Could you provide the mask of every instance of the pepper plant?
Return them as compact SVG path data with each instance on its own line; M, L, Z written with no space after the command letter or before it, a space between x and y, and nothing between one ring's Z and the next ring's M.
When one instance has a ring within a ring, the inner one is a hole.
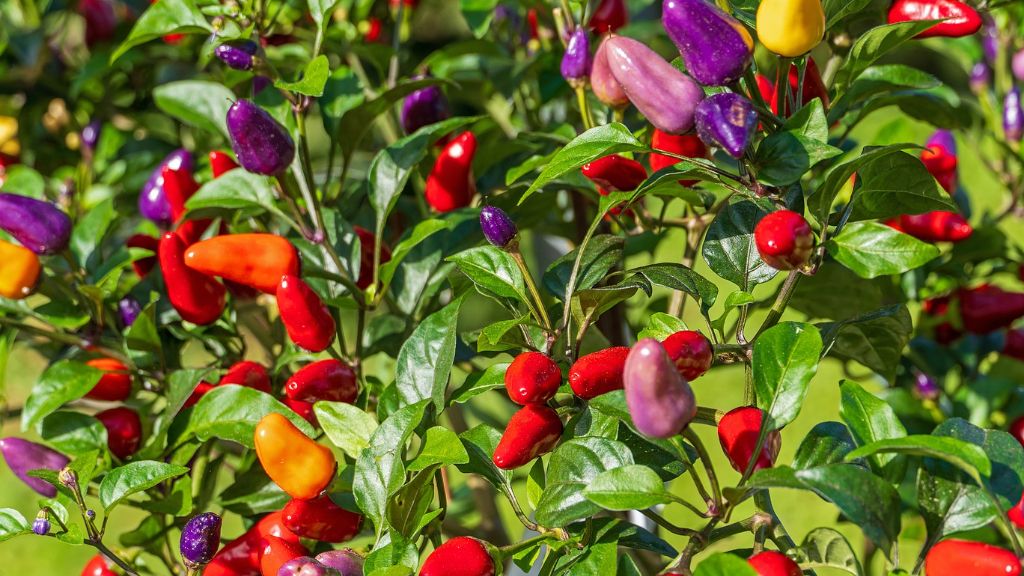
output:
M803 574L986 576L1020 574L1024 523L1024 270L1022 262L1024 7L1010 0L690 0L432 1L300 0L13 0L0 9L0 365L13 375L32 352L47 360L23 402L9 402L0 452L12 473L41 498L1 503L2 553L52 540L95 549L82 575L353 576L613 575L788 576ZM830 511L799 531L788 520L811 501Z

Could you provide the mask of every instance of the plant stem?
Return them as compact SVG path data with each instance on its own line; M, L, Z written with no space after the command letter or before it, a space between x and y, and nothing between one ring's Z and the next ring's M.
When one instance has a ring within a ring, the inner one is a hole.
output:
M589 130L594 127L594 121L590 109L586 93L585 86L581 84L575 88L575 91L582 120L585 130Z
M778 323L788 304L794 290L799 280L803 275L799 270L792 270L788 275L783 285L764 322L759 329L755 336L755 340L761 334Z
M99 540L95 539L87 539L86 543L95 548L102 554L112 561L125 571L126 576L138 576L137 572L128 564Z
M663 528L674 534L688 536L692 538L698 536L700 533L694 530L678 526L670 522L665 518L649 509L640 511L642 514L650 519Z
M517 245L514 249L508 252L512 257L521 271L526 285L535 303L536 310L539 315L538 320L542 321L545 328L549 331L553 328L541 296L537 288L534 280Z
M723 503L721 490L709 453L700 438L691 428L687 427L681 434L694 446L705 469L712 491L714 503L718 511L721 511Z

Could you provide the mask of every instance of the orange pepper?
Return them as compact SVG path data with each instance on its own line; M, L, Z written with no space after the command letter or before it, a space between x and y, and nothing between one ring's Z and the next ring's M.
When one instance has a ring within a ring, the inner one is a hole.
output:
M29 295L33 290L37 282L40 270L40 263L37 255L28 249L5 241L0 240L0 296L12 299L21 299Z
M293 498L312 499L322 492L333 480L336 467L336 459L330 450L312 440L296 427L284 416L278 413L270 413L261 419L256 427L254 441L258 457L265 471L274 482Z
M269 294L275 294L282 276L287 275L299 276L299 255L292 243L283 237L272 234L252 233L218 236L192 244L185 253L185 262L190 268L211 276L216 276L257 289Z

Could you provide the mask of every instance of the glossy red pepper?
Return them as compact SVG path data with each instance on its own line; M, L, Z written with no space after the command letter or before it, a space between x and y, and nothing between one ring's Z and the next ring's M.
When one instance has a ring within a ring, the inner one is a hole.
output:
M931 547L925 558L925 576L1020 576L1021 572L1020 562L1013 552L993 545L978 542L955 539L946 539Z
M107 430L108 440L108 446L112 454L123 460L134 454L140 448L142 433L142 424L138 413L131 408L123 407L117 407L99 413L95 416Z
M275 294L282 276L289 275L298 276L300 265L298 252L289 240L274 234L251 233L217 236L191 245L185 255L185 263L194 270L210 276L218 276L259 290L268 294Z
M970 237L973 233L973 228L967 220L959 214L945 211L934 211L922 214L912 215L903 215L898 218L887 220L886 224L898 230L925 242L960 242Z
M520 405L546 402L554 396L562 382L561 372L557 364L549 357L539 352L528 351L518 355L508 367L505 374L504 383L510 399Z
M602 194L612 191L630 191L636 189L647 177L647 172L641 163L617 154L606 156L584 165L581 169L584 176L593 182L602 190Z
M492 459L497 468L508 470L522 466L539 456L551 451L558 442L563 430L563 425L556 411L543 404L530 404L523 407L512 416L494 452Z
M926 168L939 183L947 193L951 193L955 192L957 177L958 160L955 152L950 151L941 146L934 144L929 146L921 152L920 157Z
M223 151L216 150L209 153L209 161L213 177L217 178L229 171L239 167L239 166L229 154Z
M597 34L611 33L615 32L627 24L629 20L628 8L626 4L625 0L601 0L595 9L587 25Z
M1022 496L1018 503L1009 510L1008 509L1007 515L1008 519L1019 529L1024 529L1024 496Z
M745 472L756 447L764 414L762 410L752 406L744 406L732 410L722 417L718 425L718 434L721 445L734 469L740 472ZM781 449L781 433L777 430L769 432L755 465L755 470L772 467Z
M138 248L152 251L154 256L141 258L132 262L133 269L140 278L146 276L157 264L157 254L160 241L156 238L145 234L134 234L127 239L126 246L130 248Z
M179 165L173 166L169 164L162 168L161 175L163 182L163 187L171 212L173 220L177 223L175 230L187 245L191 245L201 237L211 223L211 219L191 220L181 220L186 212L186 202L200 187L187 167Z
M823 105L827 109L830 103L830 97L822 79L818 68L813 58L809 58L804 75L804 83L801 95L801 106L807 105L816 98L820 99ZM773 112L779 115L778 96L775 83L767 77L758 74L756 78L759 90L764 100L768 102ZM790 66L787 77L790 87L790 92L794 94L799 92L799 68L795 64ZM783 117L790 117L788 101L783 108Z
M462 536L450 539L434 550L427 558L420 570L419 576L493 576L495 572L495 565L492 556L483 542L475 538Z
M814 237L811 228L802 215L790 210L778 210L763 217L755 226L754 239L760 257L768 265L779 270L792 270L800 268L808 263L814 248Z
M708 154L707 148L697 135L691 134L676 135L663 132L655 128L653 132L651 145L653 149L671 152L689 158L706 158ZM674 157L656 153L650 153L648 160L652 173L674 165L681 161ZM693 186L699 180L679 180L680 184L687 187Z
M279 571L284 564L293 559L309 555L309 550L300 543L295 543L273 536L268 536L263 539L260 555L260 568L262 576L279 576Z
M324 359L307 365L297 371L285 384L285 393L291 399L306 402L315 402L320 400L353 403L358 395L358 385L354 371L349 365L336 359Z
M363 515L342 508L333 502L328 495L324 494L311 500L292 499L282 511L285 526L298 536L324 542L338 543L350 540L360 532L363 520Z
M585 399L591 399L605 393L623 388L623 371L630 348L624 346L607 348L581 357L571 366L568 377L570 386L576 396Z
M273 536L295 544L300 543L300 538L285 527L282 512L278 511L264 517L241 536L225 545L204 570L203 576L260 576L260 554L262 549L261 544L267 536Z
M472 170L472 163L477 147L475 135L469 130L456 136L443 148L426 181L425 197L429 205L438 212L446 212L468 206L476 193L476 187Z
M293 498L306 499L314 498L329 486L334 477L336 469L336 459L331 451L308 437L284 416L276 412L271 412L262 418L255 428L254 442L258 458L267 475L280 487Z
M186 400L182 409L191 407L198 403L204 395L216 387L215 385L205 381L201 381Z
M367 289L373 281L374 250L375 236L371 231L359 226L354 226L353 229L360 241L360 266L358 279L356 283L357 287L363 290ZM383 264L391 260L392 254L390 249L386 244L382 243L381 247L380 264Z
M1008 431L1023 447L1024 445L1024 416L1018 416L1011 424Z
M289 337L298 347L314 353L327 349L335 339L336 331L335 322L328 309L317 294L303 281L298 276L286 275L281 278L276 295L280 316Z
M213 278L185 265L186 244L177 233L167 232L161 240L158 251L159 259L170 302L184 320L200 325L211 324L219 318L225 307L225 287Z
M381 20L376 17L369 17L360 27L364 40L368 43L376 43L384 41L383 32L383 26Z
M1009 292L990 285L983 285L979 287L959 290L960 312L963 326L969 332L977 334L985 334L1010 325L1019 318L1024 316L1024 293Z
M112 570L110 562L101 554L97 554L90 559L81 572L81 576L118 576L118 573Z
M1006 333L1004 346L1002 352L1005 355L1018 360L1024 361L1024 329L1011 330Z
M241 361L231 366L219 382L219 386L235 384L252 388L269 394L272 393L271 381L267 370L263 365L253 361Z
M893 23L909 21L943 20L918 35L918 39L939 36L956 38L975 34L981 27L983 22L979 14L969 5L959 0L895 0L888 11L888 23Z
M294 400L286 396L280 400L298 415L314 426L319 426L319 424L314 411L314 403Z
M673 363L681 376L688 381L694 380L702 375L710 369L713 359L713 349L710 341L699 332L695 331L685 330L676 332L664 340L662 344L669 358Z
M766 550L752 556L748 560L748 564L752 566L759 576L802 576L803 573L797 563L780 552L770 550Z
M128 367L119 361L111 358L97 358L86 362L86 365L104 371L103 375L97 384L86 394L86 398L107 401L123 401L130 395L132 382Z

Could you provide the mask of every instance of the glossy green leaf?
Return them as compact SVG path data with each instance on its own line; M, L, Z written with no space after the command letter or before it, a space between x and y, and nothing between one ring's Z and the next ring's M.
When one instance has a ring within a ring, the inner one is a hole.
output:
M605 509L619 511L648 509L657 505L670 503L673 499L666 489L662 480L654 471L644 465L631 465L603 472L596 476L583 490L584 497Z
M18 536L31 533L31 527L22 514L16 510L8 508L0 509L0 542L2 542Z
M604 279L612 268L620 264L623 258L624 240L620 235L594 235L586 246L581 259L575 286L578 291L592 288ZM545 289L561 301L565 301L565 294L575 262L579 254L579 249L577 248L555 260L547 269L543 275L542 282Z
M187 124L210 133L212 135L218 134L227 137L226 118L228 110L236 99L236 95L221 83L196 80L181 80L160 85L153 89L153 97L156 104L161 110Z
M479 287L500 297L527 301L525 282L522 274L513 257L507 252L495 246L487 245L469 249L449 257L448 261L454 262L458 269L468 277Z
M847 427L839 422L826 421L816 424L804 438L801 442L793 459L792 467L799 470L829 464L842 463L850 452L856 449L856 445Z
M802 544L791 551L792 557L805 569L836 569L844 571L854 576L862 576L863 572L861 565L849 541L839 532L830 528L821 527L811 530L804 539Z
M358 407L348 403L320 401L313 406L318 422L331 442L352 458L358 458L362 451L369 446L370 439L378 427L378 423L374 417Z
M91 451L104 449L107 445L107 432L103 425L94 417L76 412L61 410L47 416L41 421L39 429L40 436L53 448L61 452L72 455L78 455L87 453Z
M902 438L906 436L906 430L890 406L865 390L857 382L843 381L840 387L841 395L840 414L858 445L863 446L881 440ZM896 454L877 454L867 458L873 470L892 481L898 481L902 478L906 460Z
M597 513L600 507L587 500L582 491L602 472L633 464L632 459L625 447L619 442L602 438L589 437L573 439L560 445L550 456L547 472L547 484L535 513L537 522L545 526L562 526Z
M156 461L136 461L112 470L103 478L99 488L99 500L107 513L125 499L133 494L149 489L166 480L180 476L188 472L189 468Z
M773 429L781 428L796 418L800 411L810 382L816 372L822 347L821 336L816 328L808 324L788 322L776 325L760 335L754 343L752 364L757 405L771 417L769 426Z
M204 394L189 414L185 430L182 436L184 440L193 435L201 441L217 438L234 442L250 448L254 446L255 427L263 417L272 412L278 413L284 416L301 431L308 436L315 437L315 432L311 425L288 407L268 394L252 388L236 385L227 385L216 387Z
M287 82L279 79L273 84L277 88L308 96L318 97L323 95L325 86L330 75L330 65L326 55L321 54L307 63L300 79L294 82Z
M69 360L61 360L47 367L33 387L32 392L26 401L22 414L22 428L27 430L35 427L43 418L52 413L66 403L81 398L97 384L104 373L87 365Z
M275 214L282 215L275 203L275 190L272 180L268 177L241 170L232 170L204 184L186 203L190 216L198 217L210 214L223 214L233 210L245 210L255 214L265 211Z
M407 465L410 471L422 470L435 465L455 465L468 463L469 459L468 454L459 437L453 431L441 426L436 426L426 430L425 435L420 453Z
M991 465L983 449L973 444L953 438L923 435L912 435L899 438L883 439L861 446L846 456L847 461L880 453L892 453L931 457L945 460L965 472L981 484L981 476L988 477L991 473Z
M718 292L718 287L698 273L682 264L666 263L659 263L636 268L629 271L646 279L650 283L682 291L698 300L703 313L706 314L717 298Z
M871 369L889 381L893 381L904 349L910 341L914 329L909 311L905 305L900 304L848 319L840 322L818 324L828 354L844 360L854 360Z
M694 576L758 576L758 572L745 560L732 554L720 553L708 557L700 562L697 566Z
M114 61L133 48L137 46L168 34L207 34L213 32L213 28L207 21L194 0L161 0L150 5L134 24L127 38L111 55L110 62Z
M439 411L443 408L448 381L455 355L458 314L463 300L461 297L427 317L418 325L399 351L396 369L396 385L399 393L399 397L404 405L413 405L425 399L430 399Z
M911 40L919 33L933 26L936 22L930 21L910 21L878 26L869 30L860 36L854 43L847 58L836 74L834 82L836 91L841 93L847 86L859 77L861 73L877 61L881 57Z
M884 224L876 222L853 222L844 228L839 235L830 239L827 245L828 252L839 262L864 278L874 278L879 276L898 274L917 268L939 256L940 250L933 244L924 242Z
M957 211L958 209L949 196L938 184L919 159L904 152L897 152L881 156L870 163L858 172L860 187L855 196L854 201L853 219L857 220L894 217L905 214L918 214L936 210Z
M754 243L753 231L758 221L767 214L766 210L752 201L742 200L726 205L716 216L707 230L703 247L703 255L710 268L721 277L736 285L742 290L750 292L754 286L771 280L779 272L762 261Z

